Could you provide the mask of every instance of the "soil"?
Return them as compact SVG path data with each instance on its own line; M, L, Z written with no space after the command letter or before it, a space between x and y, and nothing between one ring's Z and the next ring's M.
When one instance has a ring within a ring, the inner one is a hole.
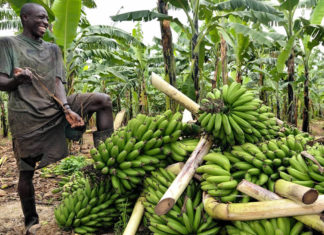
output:
M3 157L8 159L4 163L0 164L0 235L15 235L24 234L23 214L21 209L19 197L17 193L18 173L15 160L13 154L11 142L8 138L4 138L0 137L0 159ZM46 179L40 170L36 170L34 178L34 184L36 195L36 205L40 220L41 227L37 234L56 235L61 235L74 234L74 233L63 231L56 224L53 212L55 206L59 204L60 194L52 194L52 190L58 187L59 178L54 175L46 175ZM71 154L78 155L89 156L89 152L92 147L92 134L84 134L83 139L83 144L73 143L71 148Z
M312 135L317 136L324 136L324 120L323 120L317 119L319 120L311 120L310 127L312 128L310 128L311 130L310 131Z

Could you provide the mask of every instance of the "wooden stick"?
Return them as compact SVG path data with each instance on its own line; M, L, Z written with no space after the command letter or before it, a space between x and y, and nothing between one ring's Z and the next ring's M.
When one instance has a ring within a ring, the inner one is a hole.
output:
M185 95L174 87L172 86L155 73L152 73L151 77L152 85L159 90L186 108L191 112L195 114L199 111L200 106Z
M114 130L116 130L121 127L122 124L125 118L126 110L124 109L119 112L117 114L114 121Z
M276 119L277 124L281 126L282 125L285 123L281 120L277 118Z
M137 231L143 216L145 207L144 209L143 203L146 199L145 200L145 196L141 195L138 199L135 205L131 216L125 229L123 233L123 235L135 235ZM182 168L183 168L184 164L183 162L180 162L169 165L168 167L165 168L169 171L177 175L180 173Z
M185 164L182 162L179 162L172 164L167 167L166 169L168 170L176 175L178 175L182 169ZM201 181L201 176L197 174L196 175L195 173L193 177L199 181Z
M133 211L126 227L123 233L123 235L135 235L137 231L143 216L144 212L144 207L143 203L145 200L145 198L142 194L138 199L134 207Z
M237 185L237 190L244 193L245 194L260 201L276 200L281 199L281 197L274 193L260 186L248 181L244 179Z
M181 171L184 165L184 163L182 162L179 162L172 164L166 167L166 169L176 175L178 175Z
M301 152L301 155L304 157L309 159L315 163L319 168L318 168L321 174L324 172L324 170L320 163L316 160L316 158L307 152L306 151L302 151L304 152Z
M208 153L212 143L211 139L206 136L202 136L196 148L192 153L190 157L185 164L182 169L163 196L155 208L155 213L158 215L164 215L173 207L175 203L184 191L194 175L196 169L202 161L204 156Z
M213 198L207 194L204 193L203 199L204 207L205 211L212 217L216 219L227 220L233 221L236 220L242 220L240 221L263 219L282 217L301 215L316 214L321 213L324 209L324 195L319 196L318 200L314 203L310 205L304 205L293 201L289 199L281 199L269 201L256 202L240 203L235 203L227 204L218 202Z
M275 184L274 188L276 193L283 197L293 200L297 202L301 202L305 204L310 204L314 203L317 199L319 194L317 190L287 181L283 180L284 179L280 179L275 182Z
M261 187L250 182L243 179L237 187L237 191L238 190L246 194L251 197L256 199L260 201L272 200L276 200L281 199L281 197L274 193ZM324 235L324 221L321 217L321 213L316 215L309 215L295 216L294 218L308 226L314 229L323 233Z

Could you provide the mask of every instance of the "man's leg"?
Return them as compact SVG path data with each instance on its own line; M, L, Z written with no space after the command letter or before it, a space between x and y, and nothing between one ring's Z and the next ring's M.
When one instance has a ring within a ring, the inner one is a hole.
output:
M100 93L93 96L91 103L88 108L88 111L90 114L94 112L96 113L96 121L97 131L93 133L93 139L95 147L98 147L100 141L104 141L107 138L113 133L114 129L113 125L112 104L110 97L108 95L101 93Z
M87 109L90 115L95 112L96 114L96 121L97 131L102 131L112 129L113 131L113 122L112 107L112 103L110 98L108 95L101 93L98 93L94 94L89 105Z
M100 141L103 141L110 136L113 132L113 121L112 108L112 104L111 100L109 96L103 93L89 93L87 94L75 94L68 97L68 102L73 110L79 114L84 118L86 117L89 118L91 117L93 113L96 113L96 121L97 131L93 133L94 146L98 147Z
M29 171L19 171L18 191L24 216L24 221L27 232L31 226L39 223L39 219L38 215L36 211L35 198L35 193L33 183L33 179L34 171L33 170ZM21 161L23 161L29 165L34 168L36 164L37 159L35 158L28 158L26 159L21 159Z

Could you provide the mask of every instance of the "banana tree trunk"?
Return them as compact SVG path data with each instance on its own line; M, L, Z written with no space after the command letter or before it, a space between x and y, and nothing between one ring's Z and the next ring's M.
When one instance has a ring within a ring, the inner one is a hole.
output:
M241 65L238 65L237 67L236 78L236 82L242 84L242 74Z
M157 74L153 73L152 72L151 79L152 85L159 90L164 93L171 98L182 105L184 107L194 114L198 113L200 107L197 103L193 101L174 87L169 84L159 76Z
M126 110L124 109L119 112L117 114L114 121L114 130L116 130L121 127L124 121L126 115L124 114L126 114Z
M324 195L319 196L318 200L314 203L309 205L304 205L300 204L288 199L281 199L269 201L256 202L240 203L234 203L228 204L224 203L220 203L215 199L210 196L204 192L203 201L205 211L213 218L216 219L234 221L238 220L242 221L273 218L303 215L308 215L321 213L324 209Z
M277 118L280 119L281 119L280 116L281 116L280 113L281 109L280 111L280 99L278 94L278 90L276 93L276 100L277 114Z
M121 110L121 103L120 94L117 94L117 101L116 99L117 103L116 101L117 105L117 111L120 112Z
M144 212L144 207L143 202L145 201L145 197L144 196L140 196L137 201L135 205L132 213L128 223L123 233L123 235L135 235L142 219Z
M222 73L223 85L228 83L227 65L227 44L225 40L221 34L221 57L222 69Z
M259 82L260 88L262 88L264 84L264 75L261 71L259 74ZM261 90L260 95L260 100L265 101L263 102L267 101L264 99L266 98L265 95L265 91L263 90ZM264 69L263 68L263 65L260 65L260 70Z
M294 102L295 106L294 115L294 119L295 123L294 124L297 128L298 126L298 122L297 124L298 120L298 112L299 108L298 108L300 104L299 100L298 102L298 97L296 94L295 96Z
M304 90L304 103L303 114L303 118L302 131L307 132L309 132L309 74L308 67L309 66L305 65L305 73Z
M218 78L220 77L218 76L219 70L219 53L220 47L218 46L216 50L215 68L214 73L214 79L212 81L212 89L214 89L219 86Z
M297 202L301 202L305 204L310 204L314 203L317 199L319 194L318 195L318 191L312 188L307 187L290 182L286 181L282 179L280 179L275 182L275 192L281 196L293 200Z
M176 87L176 68L173 50L172 38L172 34L170 26L170 21L166 20L162 20L164 21L160 21L160 25L162 42L164 61L165 75L166 81L170 83L170 85ZM167 3L163 0L158 0L157 9L158 7L158 12L164 14L168 15L168 7ZM171 110L175 111L175 104L173 100L168 99L168 104L171 109Z
M146 90L144 75L142 75L141 84L141 94L140 92L141 100L141 113L145 113L148 114L148 100Z
M264 201L275 200L281 199L281 197L274 193L268 190L250 182L243 179L237 187L237 190L246 194L247 195L260 201ZM294 218L308 226L314 229L323 233L324 233L324 221L321 214L315 214L311 215L305 215L295 216Z
M193 18L195 31L193 32L191 42L191 47L192 53L191 57L193 65L192 79L193 79L195 91L195 101L198 102L199 98L199 51L195 51L196 45L197 45L198 33L198 15L195 14L197 13L192 13L194 14Z
M294 52L292 52L287 62L288 68L288 107L288 122L292 124L295 124L294 107L295 106L294 99L294 94L293 87L291 83L294 82Z
M159 202L156 206L154 210L157 215L163 215L167 213L174 205L186 188L190 182L194 175L197 168L201 163L203 161L203 157L208 153L212 144L212 140L207 136L203 136L195 149L177 176L168 189L162 197Z
M3 131L3 137L7 137L8 135L8 127L6 117L6 111L4 103L1 97L0 98L1 115L1 124Z

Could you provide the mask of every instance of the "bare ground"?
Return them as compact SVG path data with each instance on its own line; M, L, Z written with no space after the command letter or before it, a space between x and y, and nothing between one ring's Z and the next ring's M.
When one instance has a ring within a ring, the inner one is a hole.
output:
M311 125L310 123L311 129L310 127L311 131L310 129L312 135L317 136L324 136L324 120L318 119L316 120L311 120Z

